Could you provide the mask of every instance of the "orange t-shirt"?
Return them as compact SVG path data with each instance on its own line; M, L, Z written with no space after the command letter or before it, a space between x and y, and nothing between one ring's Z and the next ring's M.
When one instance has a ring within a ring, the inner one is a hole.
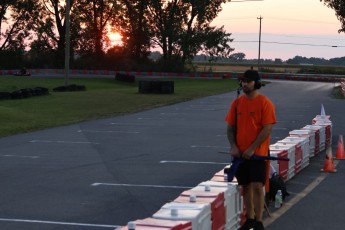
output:
M236 126L236 142L238 147L241 152L245 151L255 140L258 135L262 129L264 125L269 124L276 124L275 109L273 104L265 95L260 94L251 100L244 95L243 95L236 99L232 104L227 114L225 119L228 124L232 126ZM255 153L256 155L267 156L269 147L270 135L265 140L260 146L256 148Z

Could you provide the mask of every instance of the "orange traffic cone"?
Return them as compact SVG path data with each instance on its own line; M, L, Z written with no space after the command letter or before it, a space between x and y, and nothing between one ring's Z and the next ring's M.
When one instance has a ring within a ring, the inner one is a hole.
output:
M335 159L341 160L345 159L344 146L343 140L343 136L341 135L339 135L337 150Z
M336 172L336 170L334 166L332 151L331 147L329 146L326 151L326 153L324 165L322 169L320 170L323 172Z

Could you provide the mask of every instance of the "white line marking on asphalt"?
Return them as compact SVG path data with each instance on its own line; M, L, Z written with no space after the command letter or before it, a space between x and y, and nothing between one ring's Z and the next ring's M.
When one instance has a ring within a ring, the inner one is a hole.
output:
M159 162L163 164L166 163L177 163L192 164L217 164L224 165L228 165L229 163L212 162L206 162L190 161L171 161L163 160L165 161L161 161Z
M143 120L141 121L148 120L150 121L155 120L159 120L163 121L170 120L181 120L185 118L179 117L157 117L159 118L155 117L140 117L136 119L139 120Z
M277 127L273 127L274 130L287 130L287 128L281 127L283 128Z
M159 113L162 115L178 115L185 114L187 113Z
M296 123L296 121L294 120L279 120L277 121L278 125L280 123Z
M56 143L71 144L98 144L100 143L90 142L80 142L64 141L59 141L43 140L32 140L29 142L34 143Z
M25 156L17 155L7 154L5 155L1 155L4 157L10 157L25 158L29 158L36 159L40 157L38 156Z
M293 116L302 117L306 115L304 113L308 111L298 111L300 112L294 111L294 113L288 113L284 112L284 115L288 115L287 114L290 116Z
M222 146L218 146L204 145L206 146L198 145L192 145L189 147L194 148L224 148L229 149L229 147Z
M216 109L214 108L209 109L205 108L205 109L191 108L185 108L181 109L177 109L177 110L181 110L196 111L216 111Z
M151 124L135 123L110 123L111 125L124 126L165 126L161 124Z
M200 104L198 105L188 105L192 108L197 108L195 109L198 110L209 110L224 109L228 107L222 106L220 104L216 105L218 104ZM200 107L207 107L209 108L200 109ZM192 109L194 110L196 110L194 109Z
M191 107L200 107L211 106L215 106L212 104L195 104L193 105L188 105Z
M149 118L145 117L147 118L142 117L138 117L140 118L137 118L137 120L165 120L169 118L165 118L159 117L160 118L151 117Z
M18 222L33 223L46 224L61 225L80 226L90 227L94 227L113 228L117 228L121 226L117 225L110 225L92 224L80 223L66 222L48 221L36 220L18 219L12 219L4 218L0 218L0 221L7 222Z
M130 184L124 184L108 183L93 183L92 186L116 186L133 187L141 187L158 188L167 188L186 189L190 189L193 187L179 186L174 186L158 185L146 185Z
M133 134L138 134L141 132L133 131L115 131L111 130L107 131L93 130L80 130L77 132L82 132L97 133L118 133Z

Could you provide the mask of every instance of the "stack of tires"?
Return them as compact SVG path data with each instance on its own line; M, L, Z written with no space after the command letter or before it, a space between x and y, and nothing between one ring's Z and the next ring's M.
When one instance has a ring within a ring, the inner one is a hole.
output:
M70 84L68 85L60 86L53 88L53 91L56 92L65 92L82 91L86 91L86 87L83 85Z
M153 80L149 81L145 80L147 81L139 81L139 93L144 94L173 94L174 92L174 82L172 81L161 81Z
M17 90L10 92L0 92L0 100L11 99L20 99L27 98L35 96L49 95L49 91L48 88L42 87L35 87L33 88L25 88Z
M116 73L115 78L115 80L125 82L134 83L135 81L135 76L133 75L124 74L120 73Z

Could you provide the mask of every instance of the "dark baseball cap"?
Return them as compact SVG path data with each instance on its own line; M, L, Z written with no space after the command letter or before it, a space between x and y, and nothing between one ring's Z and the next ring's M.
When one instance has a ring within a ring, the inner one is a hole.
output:
M260 81L260 76L258 72L258 71L250 69L250 70L245 71L243 75L240 79L240 80L247 81Z

